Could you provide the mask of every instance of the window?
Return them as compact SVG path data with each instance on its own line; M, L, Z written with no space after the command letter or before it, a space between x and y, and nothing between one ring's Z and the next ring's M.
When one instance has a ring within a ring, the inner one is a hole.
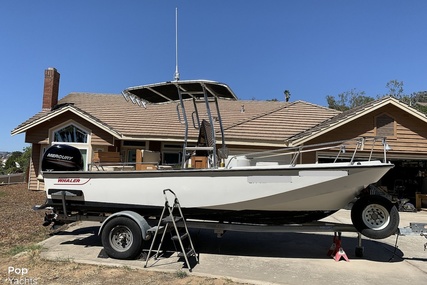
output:
M162 151L162 164L165 165L179 165L181 162L182 154L182 150L183 146L180 144L172 144L168 143L170 144L163 144Z
M165 165L176 165L181 163L181 153L179 152L163 152L163 156L162 157L163 159L162 164Z
M383 115L380 115L375 118L375 122L376 136L389 137L394 137L395 135L395 122L394 118L386 114L381 114Z
M61 125L57 126L57 128L50 131L50 140L51 144L66 144L75 147L79 149L83 157L84 161L84 170L87 170L88 163L91 163L88 157L88 153L90 153L91 132L90 130L78 125L71 120Z
M137 147L144 148L146 144L146 142L144 141L123 141L123 146L126 147L126 146L133 147Z
M136 149L130 149L128 150L127 151L127 160L125 161L130 162L136 162Z
M146 141L136 141L124 140L126 141L122 141L122 143L121 154L125 162L136 162L136 149L146 149Z
M87 143L88 141L88 133L72 124L55 131L53 135L53 142L68 143Z

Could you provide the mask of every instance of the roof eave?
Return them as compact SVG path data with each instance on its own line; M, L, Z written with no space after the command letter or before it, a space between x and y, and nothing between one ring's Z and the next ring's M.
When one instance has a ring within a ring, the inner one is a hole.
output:
M42 117L22 126L22 127L12 130L11 134L12 136L23 133L30 129L47 121L64 113L69 111L86 120L115 137L116 138L121 139L122 135L118 132L105 125L98 121L94 119L89 115L82 112L70 105L61 108L50 113Z

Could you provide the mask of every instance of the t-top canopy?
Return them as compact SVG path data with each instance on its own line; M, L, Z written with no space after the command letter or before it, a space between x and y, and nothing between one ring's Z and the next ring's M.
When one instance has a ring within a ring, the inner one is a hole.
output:
M139 104L138 99L143 101L143 104L148 103L158 104L163 103L178 101L180 100L179 95L180 92L183 100L195 98L203 98L205 91L208 98L220 98L224 99L237 100L236 96L228 85L214 81L202 80L190 80L188 81L172 81L147 85L132 87L125 89L122 93L127 100L137 101Z

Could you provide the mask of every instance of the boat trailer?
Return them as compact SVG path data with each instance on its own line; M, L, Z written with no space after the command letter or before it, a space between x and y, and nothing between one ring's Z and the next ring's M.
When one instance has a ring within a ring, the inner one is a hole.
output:
M348 224L328 222L316 222L301 224L271 225L261 224L235 223L201 220L185 219L180 210L180 219L173 223L174 228L178 233L178 229L182 228L186 230L191 241L187 228L196 229L213 230L219 239L228 231L243 232L284 233L298 232L303 233L334 233L333 242L326 255L332 257L336 261L340 261L343 257L347 262L349 260L342 246L341 238L342 232L350 232L357 233L357 245L355 249L355 257L363 257L364 251L362 244L362 235L352 224ZM86 214L70 213L67 209L65 196L75 195L66 191L61 191L62 197L63 214L55 214L54 219L62 222L69 223L80 221L90 221L107 222L113 216L120 216L122 212L118 212L112 215ZM427 223L410 223L409 227L398 228L395 249L397 249L397 238L400 236L424 236L427 240ZM159 228L162 221L159 219L149 219L150 224L158 224L158 226L150 226L146 223L147 233L143 236L144 240L148 240L156 231ZM175 219L172 215L171 209L176 207L175 203L179 203L174 192L170 189L166 189L162 192L171 192L175 197L173 206L170 206L165 194L166 203L164 209L170 209L170 218ZM135 220L137 215L133 215L132 211L123 211L129 217ZM34 210L49 210L51 207L35 206ZM63 225L54 223L52 229L59 228ZM46 220L50 222L53 217L49 217L50 214L46 214ZM427 250L427 241L424 245L424 250ZM194 247L191 245L193 255L195 255ZM100 229L100 236L103 229L104 223ZM45 222L45 227L51 223ZM187 258L186 260L187 265L189 265ZM160 251L160 246L156 254ZM183 247L180 242L181 248Z
M424 236L427 240L427 223L410 223L409 227L399 228L398 236ZM426 251L427 249L427 241L424 245L424 251Z
M275 225L240 223L231 223L201 220L185 219L181 213L181 218L174 223L175 231L178 228L188 229L186 228L196 229L213 230L219 239L228 231L241 232L283 233L299 232L306 233L334 233L333 242L327 254L332 257L337 261L343 258L348 261L347 256L341 245L341 236L342 232L350 232L357 233L357 245L355 249L355 255L358 257L363 257L364 249L362 245L362 236L353 225L347 224L328 222L318 222L298 224ZM54 214L46 214L45 221L45 226L49 225L53 219L63 222L61 223L53 223L52 228L60 229L63 223L69 223L80 221L89 221L106 222L113 216L121 216L121 211L112 215L84 214L73 213L67 210L66 201L65 197L75 195L66 191L61 191L63 211L63 214L55 214L55 217L50 216ZM157 224L159 225L147 228L147 239L156 232L156 229L159 228L162 221L159 219L150 219L150 224ZM177 199L175 195L175 202L171 207L166 197L165 209L170 209L176 207ZM50 210L49 206L45 208L35 206L34 210ZM127 216L135 220L135 215L129 214L130 211L125 211ZM168 191L174 194L170 189L165 189L164 192ZM100 236L104 225L100 228Z
M278 233L293 233L297 232L306 233L328 233L333 232L334 234L333 241L331 246L327 253L327 256L333 257L336 262L344 258L347 262L349 260L342 246L341 238L342 232L352 232L357 233L357 245L355 249L355 255L358 257L363 257L364 252L364 248L362 245L362 235L357 231L353 225L349 224L326 222L317 222L302 224L274 225L239 224L231 223L223 223L200 221L187 220L187 225L189 228L200 229L209 229L214 231L218 238L221 238L226 231L249 232Z

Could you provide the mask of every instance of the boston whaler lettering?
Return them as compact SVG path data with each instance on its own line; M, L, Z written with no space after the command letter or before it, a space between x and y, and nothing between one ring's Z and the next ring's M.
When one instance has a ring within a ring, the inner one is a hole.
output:
M398 212L394 204L382 195L373 195L367 190L369 185L378 181L393 165L386 161L387 144L384 138L357 138L353 140L294 147L243 155L230 155L226 146L223 126L218 101L237 100L233 92L226 84L206 80L176 81L133 87L122 91L125 99L147 108L154 104L177 104L177 113L184 129L182 157L179 167L163 167L157 164L150 170L141 170L134 164L135 169L123 168L119 172L108 168L83 171L83 160L78 150L67 145L53 145L45 153L42 164L47 200L46 206L53 210L47 215L45 224L69 222L86 219L103 221L100 231L104 248L109 256L117 258L134 258L141 253L143 240L151 239L150 230L156 225L165 203L164 190L171 189L179 198L183 214L188 220L213 221L232 230L228 225L258 225L267 231L268 226L280 227L285 224L302 224L315 222L335 212L352 204L351 216L354 227L365 236L376 239L386 238L396 232L399 222ZM336 151L336 157L330 162L308 161L304 159L320 151ZM189 127L199 129L199 139L195 146L189 144ZM384 157L380 160L371 159L373 151L383 153ZM272 158L277 156L283 157L275 162ZM357 158L356 154L361 152L362 156ZM117 228L125 229L118 233Z

